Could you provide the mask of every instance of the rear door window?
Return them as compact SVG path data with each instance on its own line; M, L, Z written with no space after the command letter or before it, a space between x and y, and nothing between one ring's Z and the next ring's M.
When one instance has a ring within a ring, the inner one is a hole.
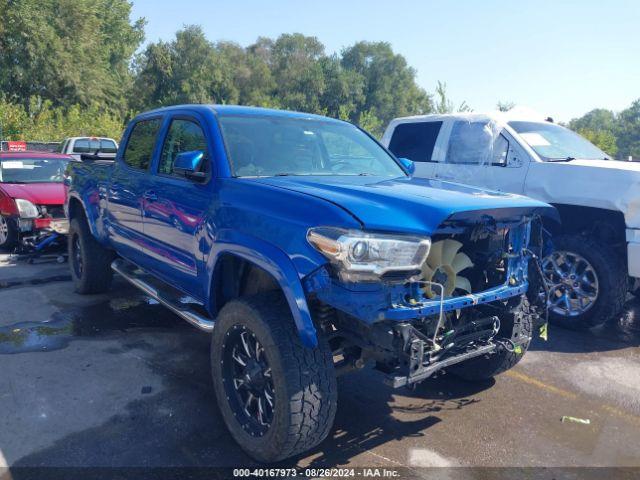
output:
M157 135L161 125L161 121L158 117L153 119L141 120L136 123L131 131L123 157L124 162L130 167L143 170L148 170L152 157Z
M431 161L434 147L443 122L414 122L410 123L404 123L397 126L394 131L388 148L399 158L407 158L415 162L427 162Z

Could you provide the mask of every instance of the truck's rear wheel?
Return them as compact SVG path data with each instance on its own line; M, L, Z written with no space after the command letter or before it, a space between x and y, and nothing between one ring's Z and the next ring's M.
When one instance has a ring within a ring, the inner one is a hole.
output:
M531 308L526 296L508 301L501 313L494 313L500 318L500 329L498 336L509 340L513 343L505 342L504 346L499 347L498 351L485 357L477 357L450 367L449 371L462 379L472 381L484 381L512 368L520 361L528 349L531 339L533 325L536 315Z
M594 239L578 234L574 235L563 235L553 238L554 252L542 261L543 272L550 288L549 299L549 319L556 325L572 329L585 329L604 323L620 314L623 309L628 289L628 278L623 259L608 246Z
M337 405L337 389L332 354L326 341L320 337L318 347L311 349L302 345L294 325L287 303L280 293L275 292L232 300L225 305L218 316L212 337L211 356L213 381L219 407L230 433L243 450L257 460L265 462L277 461L311 449L324 439L332 427Z
M101 246L94 238L84 218L74 218L70 224L68 239L68 249L71 274L76 293L89 294L102 293L108 290L111 286L113 274L111 267L111 263L114 257L113 252Z

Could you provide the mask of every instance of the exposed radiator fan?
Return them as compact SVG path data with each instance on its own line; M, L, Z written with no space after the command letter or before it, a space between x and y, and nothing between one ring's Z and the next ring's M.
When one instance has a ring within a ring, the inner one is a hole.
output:
M422 280L438 283L444 286L444 297L450 297L457 288L471 294L471 286L470 282L467 278L457 275L462 271L473 266L473 263L465 253L459 251L463 244L453 239L446 239L437 242L432 245L428 256L422 267ZM426 296L430 298L439 297L440 293L437 287L433 288L430 284L423 287Z

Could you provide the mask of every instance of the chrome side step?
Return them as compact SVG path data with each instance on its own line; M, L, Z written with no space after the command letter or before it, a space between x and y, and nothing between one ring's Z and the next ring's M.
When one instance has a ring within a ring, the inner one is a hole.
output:
M111 267L115 272L119 274L129 282L151 297L200 330L207 332L211 332L214 327L214 321L208 317L197 312L187 304L180 301L182 294L168 286L165 290L155 278L143 271L135 265L123 259L118 258L112 262Z

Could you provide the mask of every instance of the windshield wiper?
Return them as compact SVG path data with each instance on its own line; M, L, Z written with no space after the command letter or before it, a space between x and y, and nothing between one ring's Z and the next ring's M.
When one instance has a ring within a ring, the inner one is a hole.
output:
M568 156L569 157L559 158L549 158L545 161L552 162L567 162L575 160L577 158Z

